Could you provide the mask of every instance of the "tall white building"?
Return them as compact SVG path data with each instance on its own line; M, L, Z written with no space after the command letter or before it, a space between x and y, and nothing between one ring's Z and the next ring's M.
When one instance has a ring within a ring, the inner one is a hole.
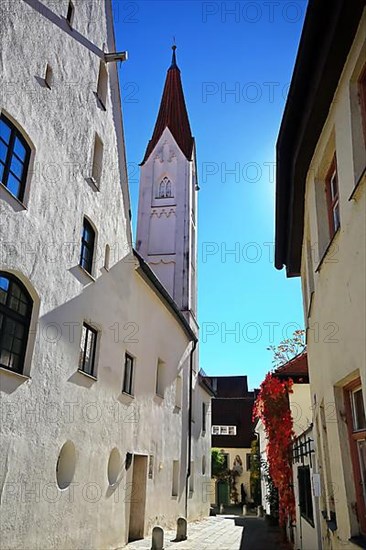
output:
M0 541L4 548L114 549L149 533L155 524L173 527L178 516L185 515L192 519L207 515L210 498L206 493L210 483L210 393L195 373L197 332L177 295L163 285L138 252L132 251L123 128L117 69L107 54L115 52L111 1L56 2L49 0L16 0L1 3L1 41L3 60L1 79L0 148L0 369L1 423L0 467L1 507Z

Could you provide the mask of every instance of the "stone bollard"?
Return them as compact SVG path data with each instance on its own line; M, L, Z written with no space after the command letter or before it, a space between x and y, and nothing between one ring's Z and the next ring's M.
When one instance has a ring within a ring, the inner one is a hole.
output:
M164 550L164 533L163 529L159 526L155 526L153 529L152 534L152 543L151 550Z
M257 517L263 517L263 506L259 505L257 508Z
M247 516L248 514L248 509L247 505L243 505L243 516Z
M176 541L183 541L187 539L187 522L186 518L180 516L177 520L177 528Z
M219 513L222 514L224 513L224 506L221 502L219 509Z

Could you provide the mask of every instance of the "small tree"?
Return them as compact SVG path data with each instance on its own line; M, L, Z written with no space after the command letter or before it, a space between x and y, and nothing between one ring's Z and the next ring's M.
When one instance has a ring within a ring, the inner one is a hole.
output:
M274 364L274 368L278 367L284 364L305 351L306 347L305 338L305 330L295 330L291 338L285 339L280 342L277 346L272 345L267 348L268 351L272 351L273 355L272 363Z
M251 495L255 506L261 505L261 469L259 447L259 443L257 439L252 441L251 447L250 466L250 485Z
M221 450L217 448L212 448L211 452L212 466L212 477L219 478L224 474L226 470L225 465L225 457Z

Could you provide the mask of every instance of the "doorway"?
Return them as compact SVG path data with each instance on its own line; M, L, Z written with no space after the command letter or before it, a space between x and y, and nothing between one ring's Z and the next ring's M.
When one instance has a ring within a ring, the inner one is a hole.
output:
M129 535L128 542L144 538L145 515L146 495L147 471L147 463L148 457L141 455L134 455L133 462L132 485L132 489L130 495L130 508L129 531Z
M226 507L229 503L229 485L227 481L223 480L219 480L217 483L217 504L220 506L222 503Z

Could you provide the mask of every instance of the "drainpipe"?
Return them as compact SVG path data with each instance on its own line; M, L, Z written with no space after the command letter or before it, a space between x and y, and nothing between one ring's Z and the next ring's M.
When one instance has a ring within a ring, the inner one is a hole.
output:
M185 516L188 521L188 498L189 484L189 480L191 473L191 459L192 443L191 439L192 435L192 393L193 371L193 355L196 349L197 345L197 339L193 341L193 345L190 353L189 376L189 390L188 413L188 454L187 452L188 459L187 472L186 476L185 497Z

